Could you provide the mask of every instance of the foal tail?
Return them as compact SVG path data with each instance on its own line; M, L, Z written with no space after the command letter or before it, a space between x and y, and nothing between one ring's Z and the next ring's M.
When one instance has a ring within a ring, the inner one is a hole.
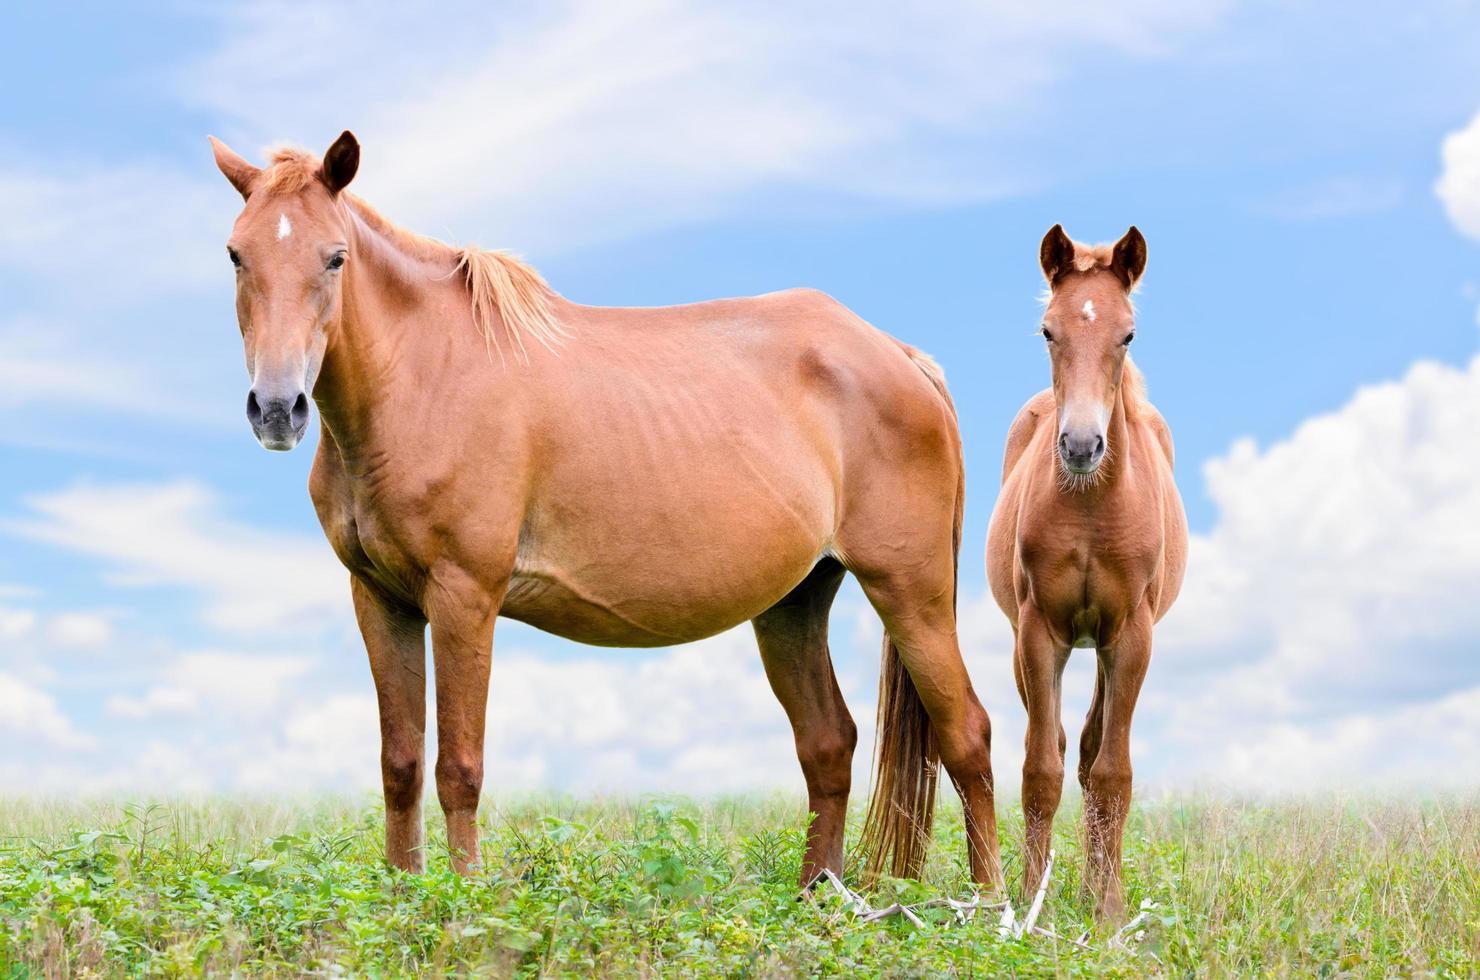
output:
M938 744L928 715L892 638L884 636L878 705L875 759L875 787L858 847L864 856L864 878L873 881L886 872L893 877L918 878L922 872L932 834L938 776ZM938 392L954 425L957 416L940 368L929 356L905 345L901 346ZM964 507L964 479L958 477L952 533L953 562L958 566Z

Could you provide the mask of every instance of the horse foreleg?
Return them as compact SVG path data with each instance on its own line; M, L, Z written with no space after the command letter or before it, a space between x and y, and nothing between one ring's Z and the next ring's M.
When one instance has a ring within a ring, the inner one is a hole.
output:
M1152 616L1144 606L1127 620L1113 647L1102 651L1104 689L1103 724L1099 747L1085 781L1086 829L1090 844L1090 885L1096 892L1101 914L1107 918L1119 918L1125 911L1120 871L1123 833L1131 800L1132 778L1130 739L1132 719L1151 653Z
M827 642L828 613L845 571L835 561L823 561L785 598L752 621L767 677L793 728L796 749L806 783L811 818L800 879L804 886L825 867L842 874L845 821L851 782L852 758L857 739L856 727L836 682Z
M414 872L424 871L422 800L425 734L425 619L385 603L360 580L352 577L354 607L368 655L377 693L381 732L381 760L385 805L386 861L395 867Z
M1022 786L1025 831L1024 848L1024 895L1031 895L1040 885L1051 842L1053 820L1061 798L1064 772L1062 727L1060 715L1060 683L1069 650L1056 643L1038 611L1029 605L1020 613L1015 654L1020 690L1028 716Z
M446 820L448 841L453 869L463 875L481 866L477 814L483 778L485 721L493 634L498 604L487 589L474 582L459 578L453 582L440 581L433 587L439 599L429 606L435 673L438 755L435 772L439 798Z

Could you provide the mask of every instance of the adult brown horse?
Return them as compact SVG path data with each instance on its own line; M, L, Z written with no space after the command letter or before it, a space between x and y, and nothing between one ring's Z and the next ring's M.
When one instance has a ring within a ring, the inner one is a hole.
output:
M1143 379L1127 354L1136 326L1130 297L1146 265L1146 242L1134 226L1114 247L1074 244L1056 224L1042 241L1039 259L1050 290L1041 330L1050 354L1053 386L1032 398L1019 413L1008 435L1001 491L989 530L987 568L993 595L1014 626L1014 676L1028 715L1022 794L1025 818L1024 889L1031 891L1041 878L1062 787L1066 739L1061 720L1061 676L1071 648L1096 648L1098 655L1097 683L1080 743L1079 777L1084 793L1089 883L1105 916L1118 917L1124 911L1120 873L1121 841L1131 795L1130 729L1137 697L1150 660L1152 627L1169 610L1181 587L1187 552L1186 518L1173 477L1173 446L1168 426L1146 398Z
M309 488L329 542L346 567L380 702L388 861L404 869L421 869L425 632L431 625L439 751L435 772L455 869L476 866L486 700L495 617L503 615L587 644L657 646L692 641L752 620L768 678L791 723L814 818L801 874L842 868L845 815L856 731L833 674L827 642L827 613L846 569L854 573L885 624L878 785L864 840L873 870L918 871L932 815L937 757L958 786L968 819L972 875L986 885L999 879L987 716L972 689L958 649L954 603L963 489L960 436L942 375L929 358L873 328L829 297L808 290L658 309L601 309L574 304L553 293L531 268L502 253L450 246L400 230L345 190L358 169L359 143L346 131L320 160L300 151L281 151L261 170L213 139L217 165L246 200L229 242L251 389L246 413L265 448L293 449L308 424L310 393L320 409L322 434Z

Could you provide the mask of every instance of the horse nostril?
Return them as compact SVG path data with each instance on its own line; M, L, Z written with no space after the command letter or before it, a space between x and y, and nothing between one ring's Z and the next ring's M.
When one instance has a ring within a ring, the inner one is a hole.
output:
M1061 451L1067 451L1068 445L1068 437L1067 433L1061 433L1058 440L1058 445Z
M309 409L306 394L300 392L294 402L290 415L291 423L295 429L300 429L306 425L309 417Z
M260 425L263 417L263 413L254 390L249 391L246 407L246 413L250 423L254 425Z
M1096 436L1096 444L1094 454L1096 457L1103 453L1105 446L1105 442L1103 436Z

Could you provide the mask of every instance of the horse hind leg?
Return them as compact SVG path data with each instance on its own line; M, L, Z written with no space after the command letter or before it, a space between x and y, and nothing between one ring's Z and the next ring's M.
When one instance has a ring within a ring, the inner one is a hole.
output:
M883 622L889 639L894 645L928 718L942 763L961 801L967 833L968 858L973 880L990 889L998 889L1002 883L990 755L991 728L989 718L974 691L958 646L954 606L954 569L947 564L932 575L885 573L860 574L860 583Z
M827 639L828 613L845 572L841 565L829 558L819 563L802 583L775 605L752 621L767 677L792 726L798 758L806 781L811 819L800 877L804 885L825 868L842 873L845 822L857 732L834 675Z

